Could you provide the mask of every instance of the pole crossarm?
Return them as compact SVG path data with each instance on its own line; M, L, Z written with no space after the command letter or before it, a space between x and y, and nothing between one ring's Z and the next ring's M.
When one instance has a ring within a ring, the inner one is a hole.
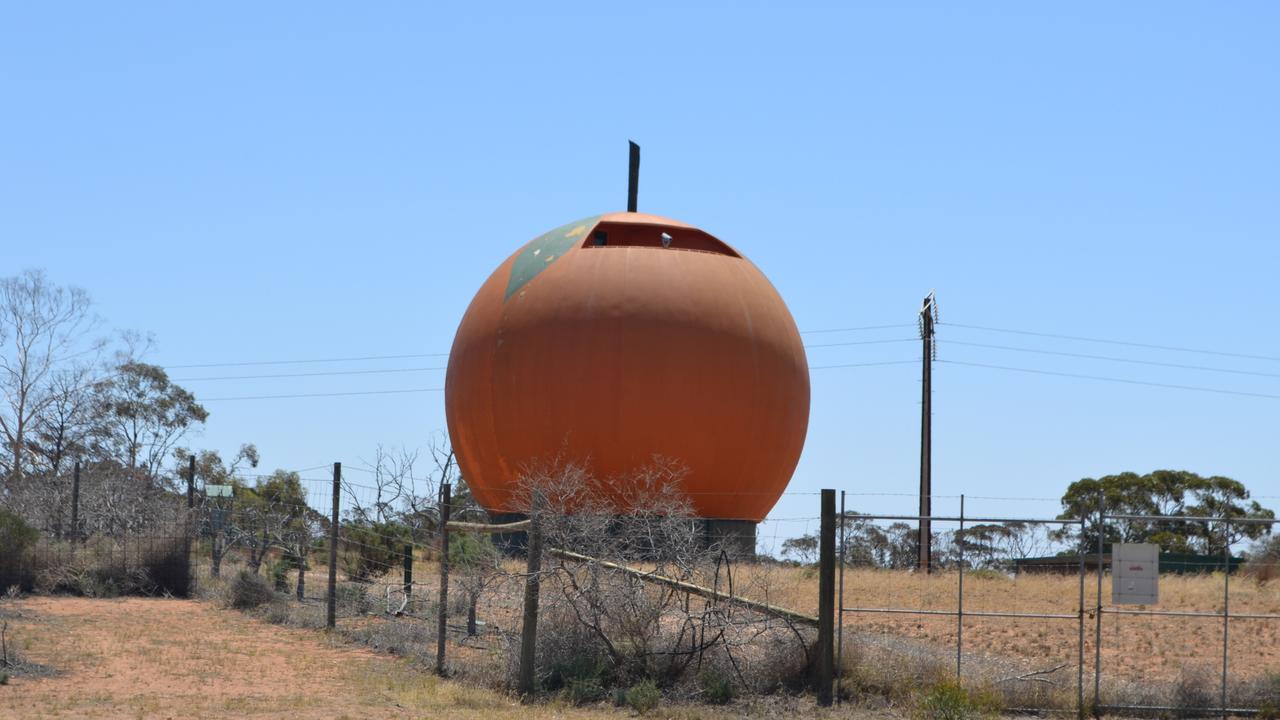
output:
M702 597L732 603L759 612L800 624L817 626L819 622L818 618L781 607L724 593L716 590L615 563L557 548L549 548L545 551L554 557L575 562L595 563L603 567L621 572L639 580L665 586Z

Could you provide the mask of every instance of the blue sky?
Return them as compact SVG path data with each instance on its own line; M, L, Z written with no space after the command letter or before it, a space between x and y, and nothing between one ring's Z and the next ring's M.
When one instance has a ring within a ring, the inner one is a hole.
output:
M625 206L626 139L644 146L640 209L695 223L739 248L773 280L804 331L913 322L922 295L936 287L942 312L935 396L935 490L940 495L1055 497L1078 477L1168 467L1235 476L1261 495L1280 496L1275 447L1280 401L948 364L955 361L1280 395L1280 362L978 331L972 325L1280 357L1272 310L1280 211L1279 9L1272 3L1004 3L525 5L389 3L356 7L317 3L119 4L8 3L0 14L0 228L5 274L43 266L55 281L86 287L111 325L156 333L155 363L172 365L447 352L458 320L480 282L520 243L564 221ZM810 437L791 489L911 493L917 483L919 368L910 364L814 371ZM440 392L262 401L216 401L197 445L230 451L245 440L259 444L265 467L301 468L371 457L375 444L419 446L445 427ZM205 398L441 387L443 371L183 383ZM443 367L443 357L288 366L173 369L176 379L271 372ZM811 365L915 359L914 342L810 348ZM993 344L1262 373L1246 375L979 348L950 342ZM805 335L810 344L913 337L906 328ZM1056 502L971 501L978 510L1053 513ZM778 505L776 517L816 516L816 497L797 494ZM910 498L859 497L859 509L906 511Z

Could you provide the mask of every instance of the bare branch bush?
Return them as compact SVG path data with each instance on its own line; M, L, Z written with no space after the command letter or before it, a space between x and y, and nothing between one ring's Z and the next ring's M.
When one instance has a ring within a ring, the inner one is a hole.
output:
M531 510L550 554L544 567L538 667L545 690L568 689L575 698L591 696L580 687L623 686L650 679L671 693L691 697L700 694L708 678L750 691L772 690L785 681L773 670L779 666L775 648L786 647L792 662L781 664L785 673L800 673L807 661L810 637L782 620L749 610L726 599L706 599L672 586L671 580L710 588L735 597L767 599L769 572L755 572L746 587L734 584L733 563L718 544L710 543L681 486L687 471L679 464L659 458L622 477L597 479L584 465L559 463L527 471L517 493L517 504ZM587 559L555 552L567 550Z

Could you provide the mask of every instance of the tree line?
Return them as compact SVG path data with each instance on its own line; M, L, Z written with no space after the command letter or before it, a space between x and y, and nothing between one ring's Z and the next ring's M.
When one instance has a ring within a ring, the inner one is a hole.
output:
M1241 482L1224 476L1203 476L1186 470L1158 470L1143 474L1128 472L1071 482L1061 498L1062 511L1056 519L1085 519L1084 526L1073 524L1052 528L1038 523L1015 522L975 524L962 530L933 532L933 559L940 567L954 567L963 561L966 568L1010 570L1016 560L1054 553L1074 556L1081 547L1090 554L1098 552L1100 530L1104 551L1114 542L1159 544L1163 552L1220 556L1225 550L1254 540L1254 553L1273 553L1265 543L1272 533L1272 524L1205 520L1196 518L1275 519L1275 512L1261 505ZM846 564L899 570L916 567L919 540L916 526L905 522L879 523L856 512L848 512L842 527ZM783 558L804 563L817 561L818 535L808 534L785 540L780 549Z

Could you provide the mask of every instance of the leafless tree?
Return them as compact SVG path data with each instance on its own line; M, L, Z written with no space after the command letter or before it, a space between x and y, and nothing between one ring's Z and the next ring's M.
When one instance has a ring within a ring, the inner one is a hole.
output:
M29 270L17 276L0 279L0 367L0 427L7 452L0 460L2 470L10 485L19 482L29 469L27 454L29 437L37 420L57 395L49 387L53 376L70 361L100 352L105 343L89 338L100 323L92 312L89 296L80 288L55 286L40 270Z

